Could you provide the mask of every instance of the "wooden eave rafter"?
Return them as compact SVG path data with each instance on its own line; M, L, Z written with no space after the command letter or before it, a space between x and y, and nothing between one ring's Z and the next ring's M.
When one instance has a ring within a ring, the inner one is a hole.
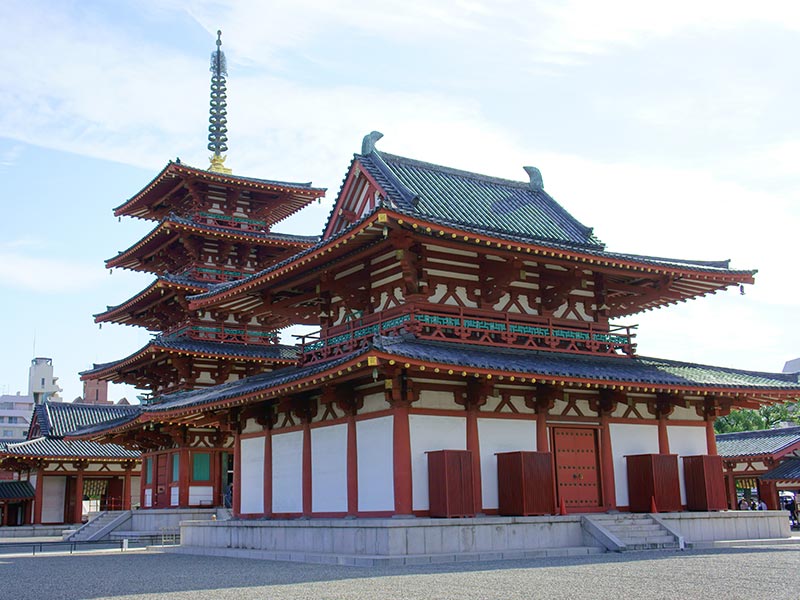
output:
M590 378L558 376L548 374L520 373L490 369L454 365L446 363L434 363L422 360L396 356L389 353L373 350L369 355L391 366L398 366L408 369L414 369L430 374L465 377L479 377L498 382L521 383L540 383L552 385L569 385L589 390L594 389L609 389L614 391L665 394L686 394L700 396L723 396L731 399L736 408L757 408L764 404L770 404L792 398L800 397L800 390L769 389L757 390L748 390L739 387L674 385L666 384L631 382L619 380L599 380Z
M245 362L261 364L274 364L291 365L296 363L296 359L289 359L266 357L255 357L243 355L225 354L210 352L195 352L164 347L151 343L128 357L110 365L101 371L97 371L81 376L81 381L99 379L112 381L119 378L124 374L144 367L149 364L155 363L169 357L176 356L228 361Z
M94 323L111 322L123 324L136 324L137 318L133 313L140 313L151 310L156 306L166 302L182 293L185 296L200 293L207 289L205 287L185 285L161 279L157 279L149 286L125 302L115 307L110 307L105 312L94 315ZM163 292L156 297L151 297L158 291Z
M264 182L236 177L169 162L155 178L143 189L113 211L115 216L126 215L141 218L149 218L150 207L172 194L189 180L201 181L207 184L213 184L242 191L281 194L289 194L292 199L291 212L275 220L272 224L276 223L292 214L315 199L324 196L326 190L321 188L301 187ZM172 178L178 178L180 182L177 186L173 186L169 192L162 192L157 189ZM155 194L155 199L148 201Z
M188 224L166 219L158 225L148 234L137 243L115 256L105 261L106 268L120 267L132 269L140 268L141 263L148 257L154 256L160 251L178 242L182 236L195 235L204 239L211 239L219 242L240 243L245 243L260 247L284 250L300 250L310 247L312 243L272 237L264 237L265 234L232 229L223 231L213 228L207 228L200 224Z
M606 380L595 380L588 378L541 376L529 373L519 373L425 361L400 357L373 349L366 353L362 352L349 360L308 376L272 387L209 403L156 412L144 413L133 422L101 434L104 436L123 429L128 429L144 423L169 424L188 416L201 415L201 421L208 412L218 411L319 389L333 383L340 384L351 380L368 378L374 368L397 368L412 369L426 376L437 375L444 378L455 377L460 378L473 377L488 383L565 385L594 390L658 394L685 394L707 398L726 397L737 407L754 407L780 401L790 397L800 397L800 390L745 390L737 387L685 386ZM190 425L199 421L186 420L180 422Z
M282 265L262 272L211 296L190 301L190 310L196 310L209 306L216 306L222 308L229 308L243 296L259 296L267 290L272 288L281 289L288 287L298 287L318 279L318 272L341 260L344 256L353 261L374 251L368 244L381 236L384 223L379 215L373 217L341 236L332 239L315 250L292 259ZM351 243L363 241L368 242L353 252ZM260 299L256 304L248 303L250 309L263 303Z
M710 267L704 270L701 266L690 268L677 265L655 265L626 258L615 258L594 254L589 251L558 249L544 245L505 240L492 235L468 233L455 228L438 225L417 217L408 217L383 206L361 224L334 237L314 251L295 258L280 267L249 278L240 285L232 286L212 296L192 301L190 306L193 310L212 305L227 308L232 306L231 300L247 295L258 297L265 290L286 279L293 285L316 278L316 273L334 262L342 254L333 252L349 242L357 241L366 232L377 227L387 228L402 227L435 240L436 244L478 250L492 249L496 253L509 259L541 260L569 268L579 268L610 276L617 281L618 286L647 295L644 303L637 302L636 297L631 297L630 307L621 300L608 316L612 318L638 313L642 310L660 307L717 291L733 285L750 284L754 282L754 271L723 271ZM662 291L646 289L666 278L672 283ZM249 310L264 302L258 299L248 304ZM615 284L608 283L606 294L615 292Z

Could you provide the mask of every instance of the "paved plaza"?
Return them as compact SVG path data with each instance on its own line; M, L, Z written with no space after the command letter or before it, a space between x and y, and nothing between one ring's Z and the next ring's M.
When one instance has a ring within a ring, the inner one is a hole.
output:
M701 551L629 553L555 559L484 562L417 567L343 567L140 552L28 557L0 556L0 597L11 600L55 600L100 598L141 599L339 599L371 600L376 598L481 600L486 599L634 598L661 599L797 599L800 595L800 549L797 545Z

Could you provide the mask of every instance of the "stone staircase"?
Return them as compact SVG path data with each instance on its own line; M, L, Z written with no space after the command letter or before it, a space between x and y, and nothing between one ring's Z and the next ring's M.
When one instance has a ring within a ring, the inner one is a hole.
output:
M642 550L665 549L683 549L685 545L682 536L669 529L656 515L644 514L621 513L617 514L587 515L583 517L582 522L584 531L611 551L620 552Z
M96 541L107 539L112 531L130 518L131 511L106 511L100 513L95 517L78 529L71 532L65 539L68 541Z

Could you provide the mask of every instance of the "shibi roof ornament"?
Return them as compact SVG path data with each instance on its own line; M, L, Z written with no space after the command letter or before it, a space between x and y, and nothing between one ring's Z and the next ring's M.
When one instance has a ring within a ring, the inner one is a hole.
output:
M211 91L209 125L208 149L214 153L210 158L210 171L229 174L233 171L224 165L226 157L222 154L228 150L227 143L227 114L226 81L227 70L225 56L221 49L221 31L217 31L216 49L211 55L210 70L212 74L211 79Z

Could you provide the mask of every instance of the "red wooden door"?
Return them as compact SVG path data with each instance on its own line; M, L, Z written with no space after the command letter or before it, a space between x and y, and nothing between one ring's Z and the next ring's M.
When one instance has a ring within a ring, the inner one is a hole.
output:
M155 491L154 495L155 499L154 505L159 508L165 508L169 507L168 465L169 454L161 454L157 456L157 464L155 480Z
M559 503L563 499L565 507L572 512L579 512L583 509L593 509L601 506L601 497L596 430L581 428L554 428L553 436L557 486Z

